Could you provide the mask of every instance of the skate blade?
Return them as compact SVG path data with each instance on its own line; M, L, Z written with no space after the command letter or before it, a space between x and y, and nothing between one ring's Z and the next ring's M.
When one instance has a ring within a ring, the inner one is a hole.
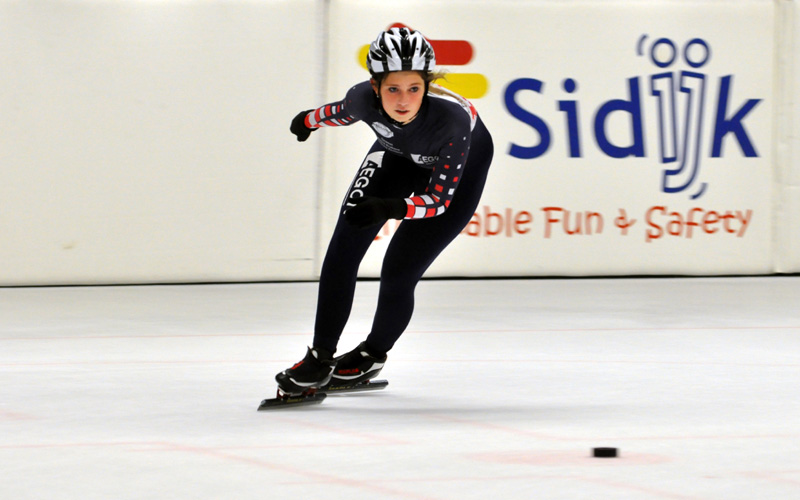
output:
M380 390L388 386L388 380L367 380L369 381L364 381L354 384L340 383L338 382L329 384L319 389L319 393L347 393Z
M305 395L287 396L265 399L259 404L258 411L272 410L274 409L289 408L314 405L320 403L326 398L326 394L318 392L314 393L315 394Z

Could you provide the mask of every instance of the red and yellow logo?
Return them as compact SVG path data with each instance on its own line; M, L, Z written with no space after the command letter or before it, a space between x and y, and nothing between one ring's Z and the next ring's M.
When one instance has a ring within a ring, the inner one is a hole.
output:
M463 73L447 72L444 78L436 82L438 84L468 99L477 99L483 97L488 92L488 81L484 75L476 73ZM437 66L465 66L472 60L474 53L472 44L465 40L438 40L428 39L433 47L436 58ZM366 44L358 51L358 62L366 70L366 61L370 44ZM393 23L388 29L407 26L401 23Z

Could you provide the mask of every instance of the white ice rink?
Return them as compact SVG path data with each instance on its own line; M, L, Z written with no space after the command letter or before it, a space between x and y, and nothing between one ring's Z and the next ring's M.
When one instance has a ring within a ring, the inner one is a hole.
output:
M423 281L418 287L416 316L389 358L381 377L391 382L384 392L331 396L320 406L257 413L258 402L275 393L274 374L302 357L311 339L316 283L274 284L0 289L0 499L495 499L800 499L800 276L739 278ZM362 340L371 323L377 283L360 283L353 315L339 348L344 353ZM620 458L591 458L592 447L618 446Z

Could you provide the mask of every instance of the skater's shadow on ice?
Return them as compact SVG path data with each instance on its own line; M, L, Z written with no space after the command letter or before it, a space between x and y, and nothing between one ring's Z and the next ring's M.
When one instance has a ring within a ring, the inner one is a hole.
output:
M526 402L508 402L500 403L488 401L484 404L477 404L466 402L462 404L452 400L444 403L435 399L410 401L406 400L399 405L396 399L385 405L380 401L374 401L368 406L360 407L357 412L365 414L402 417L407 418L416 416L430 418L479 418L483 416L513 420L517 419L549 421L556 420L560 422L589 420L593 422L618 419L621 415L625 415L630 409L620 405L590 405L556 406Z

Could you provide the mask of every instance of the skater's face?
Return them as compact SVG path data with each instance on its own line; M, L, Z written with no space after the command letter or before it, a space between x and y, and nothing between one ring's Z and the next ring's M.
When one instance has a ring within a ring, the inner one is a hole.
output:
M417 115L421 106L425 91L425 83L421 75L415 71L400 71L388 73L380 83L380 87L373 81L373 88L378 95L382 106L385 113L394 120L403 124L410 123Z

